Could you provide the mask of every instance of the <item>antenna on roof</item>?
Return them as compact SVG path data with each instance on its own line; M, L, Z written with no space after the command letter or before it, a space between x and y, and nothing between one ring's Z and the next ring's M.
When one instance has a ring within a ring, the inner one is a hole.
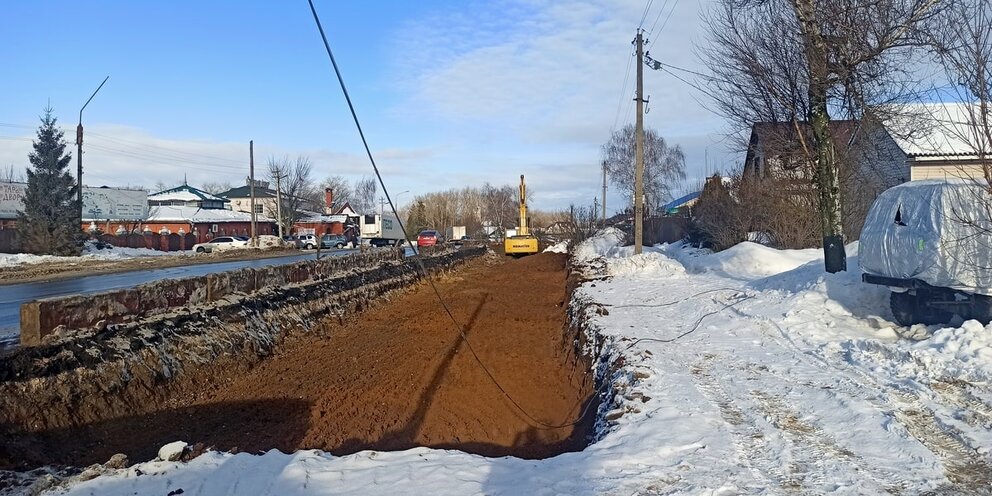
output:
M188 186L187 179L187 174L188 173L184 172L184 186Z

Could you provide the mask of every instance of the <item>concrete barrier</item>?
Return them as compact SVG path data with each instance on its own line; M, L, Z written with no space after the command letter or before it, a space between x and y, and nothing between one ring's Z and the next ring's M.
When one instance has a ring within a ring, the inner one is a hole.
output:
M70 330L91 328L99 324L115 324L138 318L154 316L176 309L217 301L235 294L251 294L264 289L328 278L332 275L356 268L370 268L404 259L401 250L377 250L343 257L329 257L319 260L256 268L248 268L191 278L162 280L132 288L88 295L43 299L22 304L20 311L21 326L20 345L35 346L42 344L43 338L60 328Z

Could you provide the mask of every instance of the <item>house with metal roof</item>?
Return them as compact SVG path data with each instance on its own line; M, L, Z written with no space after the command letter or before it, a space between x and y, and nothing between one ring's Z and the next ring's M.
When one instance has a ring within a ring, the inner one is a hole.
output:
M195 243L204 242L217 236L246 236L250 235L252 217L250 213L226 209L227 199L198 189L187 184L153 194L148 196L149 210L148 216L142 228L146 232L191 236ZM257 215L256 220L257 234L262 235L274 233L275 219L264 215Z
M984 126L979 125L981 111L976 104L962 103L930 103L907 106L907 117L899 118L885 124L891 139L901 153L894 160L901 166L911 180L967 178L980 179L985 178L983 163L988 167L992 148L992 140Z
M152 194L148 196L148 203L150 207L161 206L179 206L194 207L206 209L224 209L229 200L185 184L179 186Z

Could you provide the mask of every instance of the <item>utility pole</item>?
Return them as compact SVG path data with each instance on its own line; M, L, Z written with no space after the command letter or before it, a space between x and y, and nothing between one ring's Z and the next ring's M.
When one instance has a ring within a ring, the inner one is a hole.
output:
M635 40L637 57L636 90L636 129L635 134L636 142L635 159L634 226L634 254L640 254L642 250L643 228L643 181L644 163L643 110L643 34L639 28Z
M606 205L607 183L607 163L604 159L602 170L603 168L602 201L602 224L604 228L606 225Z
M251 247L257 247L257 234L256 221L257 223L256 208L255 181L254 170L253 140L250 140L250 173L249 177L250 185L250 198L251 220Z
M83 127L81 121L83 111L109 78L109 76L107 76L89 98L81 108L79 112L79 121L76 132L77 156L77 204L79 215L79 221L82 222L83 214L83 196L82 191L83 187L82 176L82 161Z
M283 228L282 207L282 201L280 181L281 179L281 171L276 171L275 175L277 190L276 189L277 197L277 203L276 207L277 215L277 221L278 235L281 240L283 237Z

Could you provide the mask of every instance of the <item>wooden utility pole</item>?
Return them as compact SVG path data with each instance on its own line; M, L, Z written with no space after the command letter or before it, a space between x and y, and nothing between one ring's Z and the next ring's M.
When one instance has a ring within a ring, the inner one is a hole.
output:
M602 201L602 224L604 228L606 224L606 205L607 183L607 163L604 159L602 170L603 168Z
M249 177L250 187L251 228L251 247L257 247L257 231L256 224L257 220L256 209L255 182L254 167L253 144L253 140L250 140L250 173Z
M281 176L281 171L277 171L275 175L277 189L276 190L277 202L276 206L277 220L278 235L281 240L283 237L283 222L282 213L281 188L280 184Z
M636 87L636 129L635 134L636 144L635 157L634 212L634 254L640 254L642 250L643 228L643 181L644 163L643 112L643 42L642 31L638 29L635 41L637 58Z

